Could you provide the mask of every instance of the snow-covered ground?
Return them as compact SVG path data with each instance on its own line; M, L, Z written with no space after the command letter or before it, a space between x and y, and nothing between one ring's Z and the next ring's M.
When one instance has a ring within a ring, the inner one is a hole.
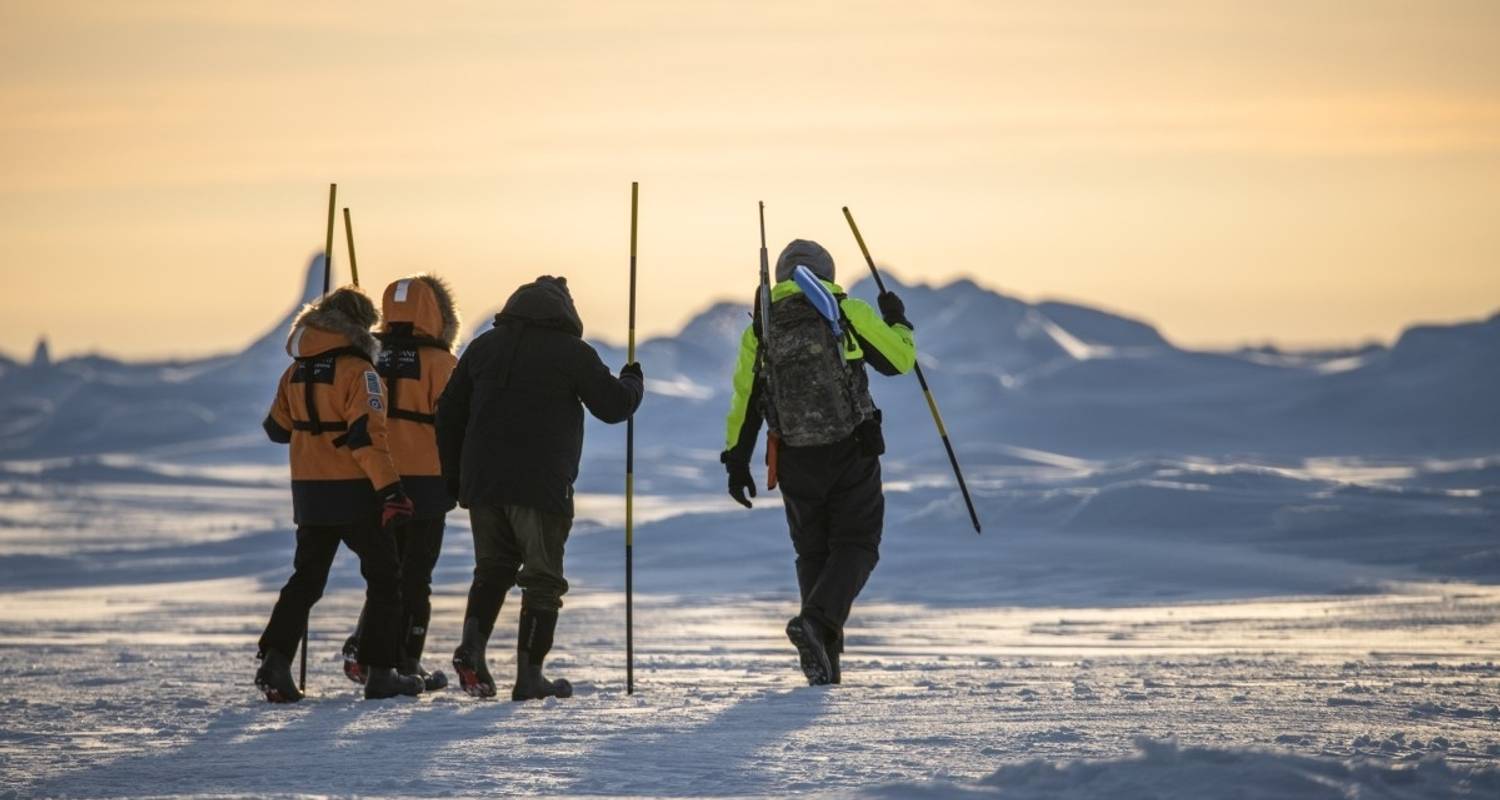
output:
M394 796L506 794L776 796L796 793L944 797L1500 797L1500 587L1493 585L1497 515L1492 463L1319 461L1274 464L1186 459L1090 461L1031 451L973 459L986 535L974 537L939 474L893 461L885 556L852 622L843 687L806 688L780 630L795 600L789 543L774 500L750 513L706 493L645 497L637 544L637 690L624 694L622 548L616 497L589 496L568 552L573 581L551 670L575 681L574 699L525 704L474 701L452 690L418 698L365 703L340 672L336 651L359 608L361 582L346 553L314 615L308 701L290 708L265 705L251 686L255 640L291 560L289 506L280 471L249 464L69 460L5 465L0 485L0 796L356 794ZM465 518L455 513L438 575L428 665L441 666L456 642L472 555ZM514 595L492 643L497 674L509 673Z
M749 308L725 302L706 309L676 334L640 343L649 394L637 418L637 695L624 695L621 431L590 423L568 562L572 584L551 669L576 682L575 698L538 704L473 701L452 691L412 700L364 702L342 676L336 653L359 608L361 585L352 557L343 557L314 616L309 700L295 707L267 707L252 688L255 640L290 565L292 542L284 449L266 444L258 424L286 358L282 340L296 306L240 352L183 362L133 363L92 356L22 364L0 357L0 796L356 794L814 795L1064 797L1500 797L1500 370L1500 314L1467 323L1411 326L1391 345L1313 353L1188 351L1140 320L1074 304L1024 301L975 284L899 285L913 319L925 370L953 431L986 531L973 535L913 380L875 381L886 424L887 525L881 563L853 617L843 687L806 688L781 631L796 599L790 545L774 494L746 513L725 498L718 453L731 363ZM464 515L454 514L439 571L428 666L443 666L457 638L472 554ZM509 672L513 605L492 642L497 674ZM309 263L298 302L318 296L323 262ZM622 349L594 341L607 364L622 363Z

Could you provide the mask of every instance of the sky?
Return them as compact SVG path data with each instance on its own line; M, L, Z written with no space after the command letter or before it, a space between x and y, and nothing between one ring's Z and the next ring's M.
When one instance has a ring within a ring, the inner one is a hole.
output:
M618 341L626 336L630 181L641 182L639 336L670 333L712 300L750 298L758 270L757 200L765 200L772 257L792 237L823 241L848 279L864 271L839 207L851 206L877 258L907 281L945 282L962 276L1024 299L1072 299L1150 320L1181 345L1210 347L1269 342L1298 347L1392 339L1408 323L1486 317L1500 306L1500 2L1473 2L952 2L308 3L6 2L0 8L0 349L18 358L45 332L56 355L95 352L127 357L188 356L237 349L289 307L308 259L323 246L328 182L352 212L361 276L371 286L420 270L448 276L470 318L495 309L515 286L543 273L567 275L590 333ZM335 265L347 263L340 228Z

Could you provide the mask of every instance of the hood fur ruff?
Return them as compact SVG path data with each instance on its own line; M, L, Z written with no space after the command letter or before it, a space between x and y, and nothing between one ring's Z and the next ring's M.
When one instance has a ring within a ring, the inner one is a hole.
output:
M451 352L456 344L461 324L461 316L456 307L451 288L444 279L435 275L425 274L418 277L432 289L438 304L443 320L443 329L439 333L438 338L447 343Z
M327 307L321 299L318 303L305 305L295 319L288 337L287 350L294 358L316 356L317 352L292 352L292 346L297 337L297 330L304 327L346 338L347 344L363 351L372 362L377 357L380 347L378 342L368 326L363 326L338 309ZM336 348L336 346L322 348L321 353Z
M415 322L420 333L434 337L444 343L451 353L456 345L461 324L461 317L456 307L451 287L443 278L430 274L417 274L393 282L393 287L403 279L424 284L430 291L440 319L440 327L435 330L424 330L432 326L419 319L398 319L394 310L401 308L401 304L392 305L392 288L388 288L384 296L383 305L386 310L384 329L388 330L393 323L402 322Z

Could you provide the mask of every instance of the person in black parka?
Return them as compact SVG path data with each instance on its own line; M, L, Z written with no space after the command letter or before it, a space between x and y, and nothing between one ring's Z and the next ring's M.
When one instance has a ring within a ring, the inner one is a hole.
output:
M462 688L473 696L492 697L496 689L485 660L485 648L508 590L518 584L523 591L517 646L517 677L512 700L571 695L567 681L544 679L540 666L551 647L563 593L569 588L563 574L563 555L573 516L573 485L578 473L584 430L583 407L605 423L620 423L634 413L643 397L644 383L640 364L627 364L616 378L582 336L583 327L563 277L542 276L516 290L496 317L494 326L466 348L437 406L437 435L443 475L449 491L470 513L475 545L476 564L465 616L463 639L452 660Z

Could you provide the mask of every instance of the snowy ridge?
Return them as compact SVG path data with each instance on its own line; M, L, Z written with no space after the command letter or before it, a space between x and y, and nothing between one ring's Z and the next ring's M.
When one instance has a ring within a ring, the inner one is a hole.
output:
M1500 353L1500 316L1478 323L1410 328L1393 347L1306 356L1259 351L1212 353L1178 349L1146 323L1095 309L1062 302L1024 303L962 280L942 286L904 285L892 275L890 286L901 293L915 322L922 361L953 430L980 444L995 442L1087 456L1131 456L1155 452L1254 453L1273 455L1485 455L1500 449L1500 427L1490 410L1500 403L1500 373L1491 367ZM321 256L311 261L298 300L286 316L239 354L179 363L126 363L100 357L74 358L43 366L0 364L0 459L123 451L254 435L276 376L286 364L281 339L297 306L317 296L321 283ZM678 335L648 339L639 346L652 395L637 420L644 439L677 448L719 449L730 373L749 305L718 303L692 319ZM889 421L887 435L897 450L927 449L926 407L908 380L880 381L874 386ZM276 449L229 447L235 457L276 458ZM624 361L623 347L594 342L609 364ZM873 302L873 286L865 279L850 292ZM475 332L488 328L487 314Z

